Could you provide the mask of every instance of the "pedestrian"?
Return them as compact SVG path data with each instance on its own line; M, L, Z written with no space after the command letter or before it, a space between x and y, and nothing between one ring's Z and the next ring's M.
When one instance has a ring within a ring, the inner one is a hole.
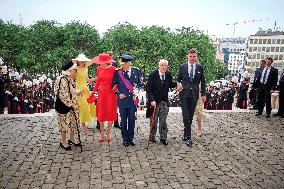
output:
M157 143L155 138L157 130L157 124L159 121L159 128L160 142L165 145L168 145L167 135L168 129L166 121L169 110L169 104L168 95L170 88L175 88L177 83L173 83L173 79L171 74L168 70L168 61L164 59L161 59L158 64L158 69L157 69L149 75L148 80L146 86L146 90L148 101L146 114L146 118L152 118L153 111L155 112L153 121L150 133L150 142Z
M188 146L192 146L191 133L191 127L194 113L197 102L199 98L200 90L203 104L206 99L205 93L206 89L205 81L204 70L203 66L197 61L197 51L194 49L190 49L187 55L188 61L180 66L177 76L177 88L180 93L180 100L182 112L184 127L184 131L183 140ZM201 83L201 90L199 86Z

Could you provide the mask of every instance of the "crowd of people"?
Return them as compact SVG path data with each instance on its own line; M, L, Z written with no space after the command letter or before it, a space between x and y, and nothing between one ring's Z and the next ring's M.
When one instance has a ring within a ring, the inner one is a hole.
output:
M10 80L6 78L1 73L0 82L0 114L4 114L4 108L7 107L7 114L24 114L43 113L48 112L54 108L55 99L54 95L53 82L50 78L47 78L44 74L37 79L29 80L23 71L23 73L14 72Z

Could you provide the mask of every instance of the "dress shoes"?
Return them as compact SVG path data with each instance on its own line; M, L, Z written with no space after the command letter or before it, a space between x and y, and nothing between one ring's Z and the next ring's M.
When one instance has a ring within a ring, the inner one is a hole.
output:
M192 141L190 140L188 140L184 143L188 146L191 147L192 145Z
M81 143L74 143L72 140L68 140L68 144L71 145L77 146L81 146Z
M114 123L114 127L117 128L121 129L121 127L119 125L118 121L115 121Z
M125 146L129 146L129 143L127 142L123 142L124 147Z
M275 117L279 116L279 117L284 115L280 113L277 113L273 115Z
M132 146L135 146L135 143L133 141L129 141L131 142L127 142Z
M261 116L262 114L263 113L258 113L254 116Z
M153 143L156 143L157 142L155 138L153 138L149 140Z
M166 146L167 144L168 146L168 142L167 139L160 139L160 142Z
M71 150L71 146L69 146L65 147L60 141L60 148L61 146L64 150L69 151Z
M266 118L270 118L270 114L268 114L267 113Z

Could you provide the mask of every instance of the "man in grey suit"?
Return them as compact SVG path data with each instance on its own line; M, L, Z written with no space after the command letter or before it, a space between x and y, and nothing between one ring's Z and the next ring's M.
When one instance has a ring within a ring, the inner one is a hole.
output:
M205 94L206 88L205 82L204 71L203 66L197 62L197 51L194 49L189 49L187 57L189 62L184 64L180 65L179 71L177 77L177 89L180 93L180 98L184 127L184 135L183 140L188 146L192 146L191 133L191 126L194 114L195 109L199 98L199 94L201 91L202 100L204 104L206 98ZM201 90L198 88L201 82Z

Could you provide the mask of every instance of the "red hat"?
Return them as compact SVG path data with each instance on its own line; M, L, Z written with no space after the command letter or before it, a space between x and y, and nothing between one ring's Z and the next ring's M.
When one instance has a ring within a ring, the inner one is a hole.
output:
M106 53L102 53L92 59L92 63L93 62L97 64L106 64L114 62L114 61L110 55Z

